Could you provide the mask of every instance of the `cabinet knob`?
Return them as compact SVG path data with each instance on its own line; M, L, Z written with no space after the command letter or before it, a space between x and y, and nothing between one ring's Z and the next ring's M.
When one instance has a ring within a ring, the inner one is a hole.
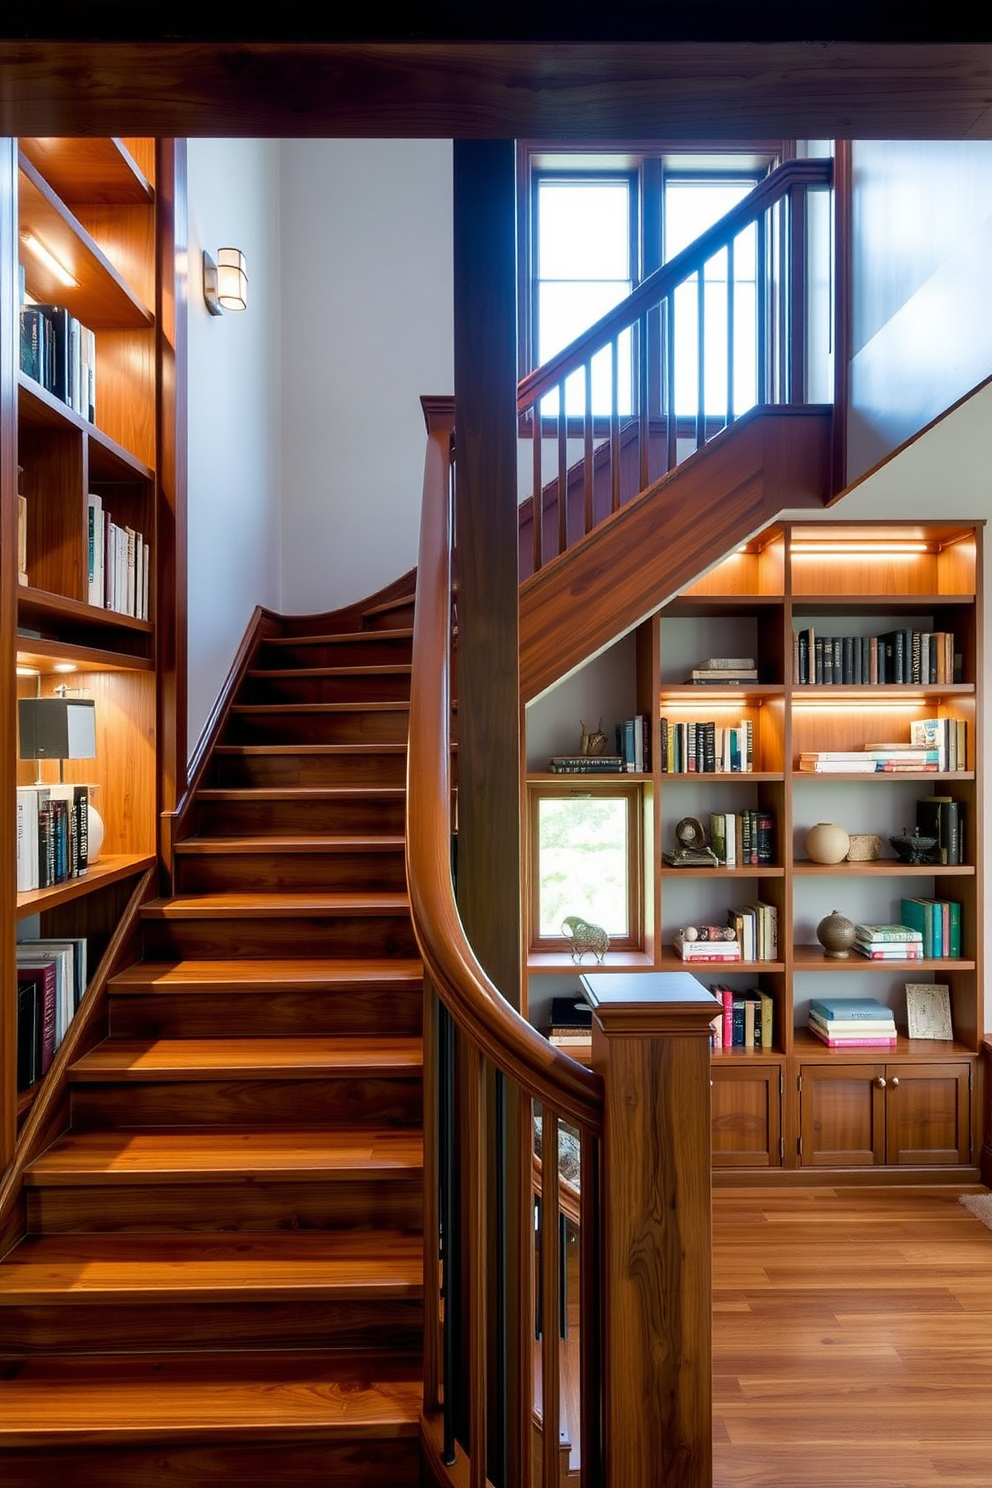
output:
M881 1076L877 1076L875 1082L876 1086L882 1089L886 1088L887 1084L885 1077Z
M899 1086L899 1080L898 1076L892 1076L889 1081L890 1086L894 1088Z

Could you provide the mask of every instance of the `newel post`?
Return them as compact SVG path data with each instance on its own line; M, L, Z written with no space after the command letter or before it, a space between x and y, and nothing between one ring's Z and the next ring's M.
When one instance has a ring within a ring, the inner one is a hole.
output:
M601 1219L605 1482L613 1488L712 1488L710 1077L709 1023L719 1009L718 1001L690 973L583 974L582 982L593 1008L592 1064L605 1083Z

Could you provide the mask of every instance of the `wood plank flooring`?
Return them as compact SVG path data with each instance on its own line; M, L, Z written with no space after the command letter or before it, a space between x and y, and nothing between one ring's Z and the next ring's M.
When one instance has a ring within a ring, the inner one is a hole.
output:
M719 1189L714 1194L714 1488L992 1488L992 1233L958 1202L957 1188Z

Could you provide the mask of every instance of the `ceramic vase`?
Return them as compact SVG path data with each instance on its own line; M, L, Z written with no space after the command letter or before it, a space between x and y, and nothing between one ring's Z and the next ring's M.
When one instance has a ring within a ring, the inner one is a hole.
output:
M827 957L833 959L847 959L850 954L850 949L855 937L855 924L837 910L833 910L830 915L823 918L817 926L816 933Z
M850 838L848 832L838 824L821 822L812 827L807 834L805 843L807 855L814 862L830 865L839 863L844 860L850 848Z

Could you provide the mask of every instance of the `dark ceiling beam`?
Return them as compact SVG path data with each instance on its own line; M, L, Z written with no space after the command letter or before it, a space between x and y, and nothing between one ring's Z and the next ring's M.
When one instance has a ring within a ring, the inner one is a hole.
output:
M0 41L0 134L150 134L190 136L516 138L721 137L992 138L992 41L936 44L792 41L599 43L367 42L296 43L172 41L58 41L37 39Z

